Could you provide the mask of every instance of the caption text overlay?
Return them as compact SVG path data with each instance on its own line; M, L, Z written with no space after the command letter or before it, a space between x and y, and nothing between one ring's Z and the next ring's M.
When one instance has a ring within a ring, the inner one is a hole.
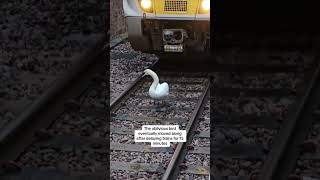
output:
M135 130L134 136L135 142L149 142L151 143L151 147L170 147L170 142L186 142L186 130L179 130L179 125L143 125L141 130Z

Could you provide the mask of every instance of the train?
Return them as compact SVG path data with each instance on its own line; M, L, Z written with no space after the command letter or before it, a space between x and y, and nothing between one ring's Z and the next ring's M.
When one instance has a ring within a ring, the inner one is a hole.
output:
M210 50L210 0L123 0L123 9L127 24L128 39L133 49L138 51L160 55L170 54L176 56L185 55L189 56L190 55L209 54Z

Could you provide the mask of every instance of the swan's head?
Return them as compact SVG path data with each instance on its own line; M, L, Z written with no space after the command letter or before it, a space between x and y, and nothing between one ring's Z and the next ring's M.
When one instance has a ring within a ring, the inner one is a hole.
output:
M144 70L144 75L142 76L151 75L155 73L151 70L149 69L145 69L147 70Z

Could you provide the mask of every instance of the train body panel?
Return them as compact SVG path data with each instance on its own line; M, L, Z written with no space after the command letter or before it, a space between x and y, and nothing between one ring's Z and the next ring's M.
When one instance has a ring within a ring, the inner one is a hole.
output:
M159 55L164 54L185 55L197 53L209 53L210 45L210 0L123 0L123 6L125 14L127 20L129 41L134 49L144 52L154 53ZM200 8L203 2L209 3L209 9Z

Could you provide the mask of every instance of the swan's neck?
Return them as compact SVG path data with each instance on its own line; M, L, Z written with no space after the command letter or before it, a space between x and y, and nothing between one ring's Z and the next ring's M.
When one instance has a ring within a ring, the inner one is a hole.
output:
M157 75L153 72L151 72L150 75L153 79L153 82L150 88L152 89L156 89L156 88L159 83L159 79Z

